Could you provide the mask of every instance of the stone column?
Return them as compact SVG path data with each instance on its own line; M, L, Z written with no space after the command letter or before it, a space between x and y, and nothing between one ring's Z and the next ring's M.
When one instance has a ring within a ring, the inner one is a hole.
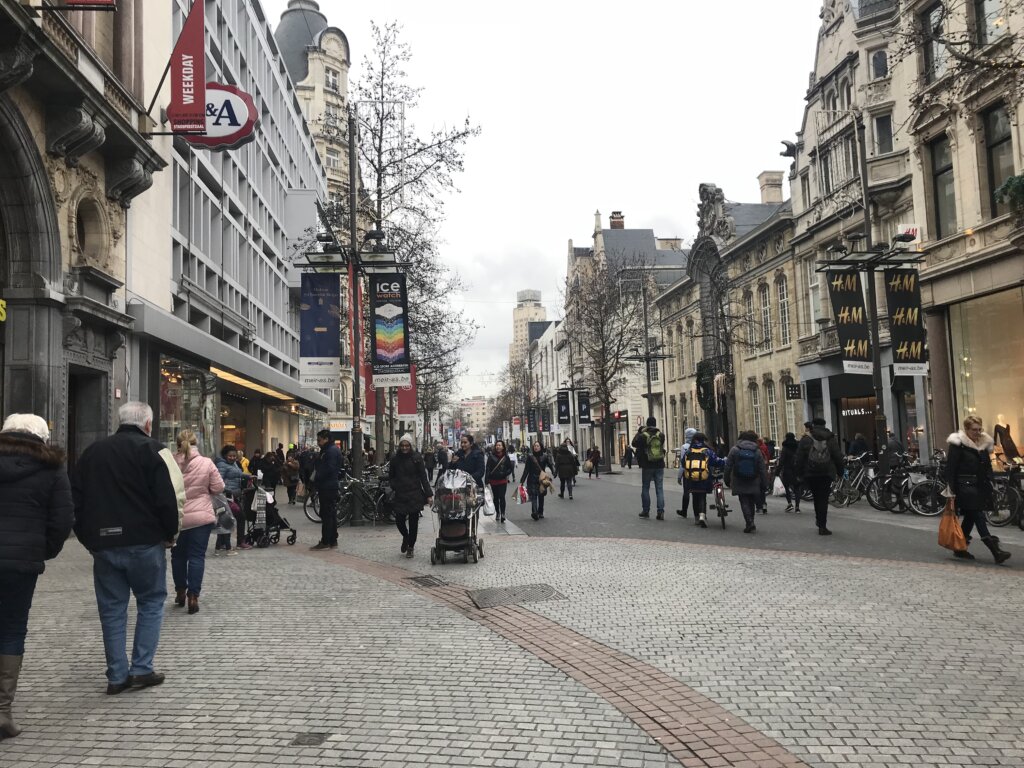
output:
M128 91L137 96L135 85L136 64L135 27L134 11L136 6L133 0L122 0L115 15L114 42L113 50L115 74Z

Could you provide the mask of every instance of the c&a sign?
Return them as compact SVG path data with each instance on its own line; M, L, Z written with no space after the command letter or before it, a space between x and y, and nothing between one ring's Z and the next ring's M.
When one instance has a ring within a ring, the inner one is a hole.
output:
M185 135L185 140L192 144L211 150L228 150L237 148L252 141L259 122L259 113L251 95L234 86L210 82L205 85L206 102L205 109L205 135Z

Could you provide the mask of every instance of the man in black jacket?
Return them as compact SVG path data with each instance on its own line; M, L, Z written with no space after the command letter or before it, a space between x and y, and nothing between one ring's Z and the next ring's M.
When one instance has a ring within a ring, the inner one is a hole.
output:
M115 434L88 446L76 464L72 486L75 510L74 532L94 558L94 582L107 662L107 695L115 695L132 686L143 687L162 684L164 675L153 670L153 660L158 644L167 592L165 549L172 547L178 533L185 499L183 477L170 451L151 437L153 411L146 403L128 402L119 409L119 427ZM127 613L130 594L135 594L138 613L130 666L126 655Z
M813 418L810 432L802 437L798 446L795 464L796 472L800 487L810 487L814 502L816 521L820 535L831 535L831 531L827 528L827 516L830 492L832 483L844 469L842 452L834 435L826 426L825 420L821 418Z
M342 456L339 448L331 439L329 430L324 429L317 433L317 441L321 451L316 462L313 481L319 500L319 511L322 525L321 540L310 548L313 550L337 549L337 507L339 496L339 483L342 466Z

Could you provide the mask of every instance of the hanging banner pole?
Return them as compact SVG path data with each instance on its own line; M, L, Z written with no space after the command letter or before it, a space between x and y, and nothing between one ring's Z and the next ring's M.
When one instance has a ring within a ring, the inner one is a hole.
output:
M205 0L195 0L186 18L180 35L173 49L170 62L171 80L171 97L167 112L173 132L203 132L207 131L206 105Z

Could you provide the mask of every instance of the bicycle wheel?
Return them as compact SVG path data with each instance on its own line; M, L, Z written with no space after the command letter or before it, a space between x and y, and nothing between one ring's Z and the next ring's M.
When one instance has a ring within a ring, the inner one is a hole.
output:
M318 494L310 491L303 503L303 511L308 520L318 524L322 522L319 512L319 503Z
M1016 517L1021 496L1017 490L1007 485L997 484L993 489L993 508L985 512L988 523L996 527L1004 527L1011 523Z
M882 499L882 495L883 481L887 478L884 476L875 476L869 483L866 490L866 496L869 503L873 508L879 511L888 511Z
M889 477L881 484L880 488L879 499L883 506L883 510L892 512L898 509L902 492L902 479Z
M337 521L339 527L350 522L353 511L353 505L352 494L345 492L339 499L337 510Z
M912 487L909 499L909 505L914 512L923 516L936 516L942 513L945 506L945 498L942 494L945 487L945 483L935 480L927 480Z

